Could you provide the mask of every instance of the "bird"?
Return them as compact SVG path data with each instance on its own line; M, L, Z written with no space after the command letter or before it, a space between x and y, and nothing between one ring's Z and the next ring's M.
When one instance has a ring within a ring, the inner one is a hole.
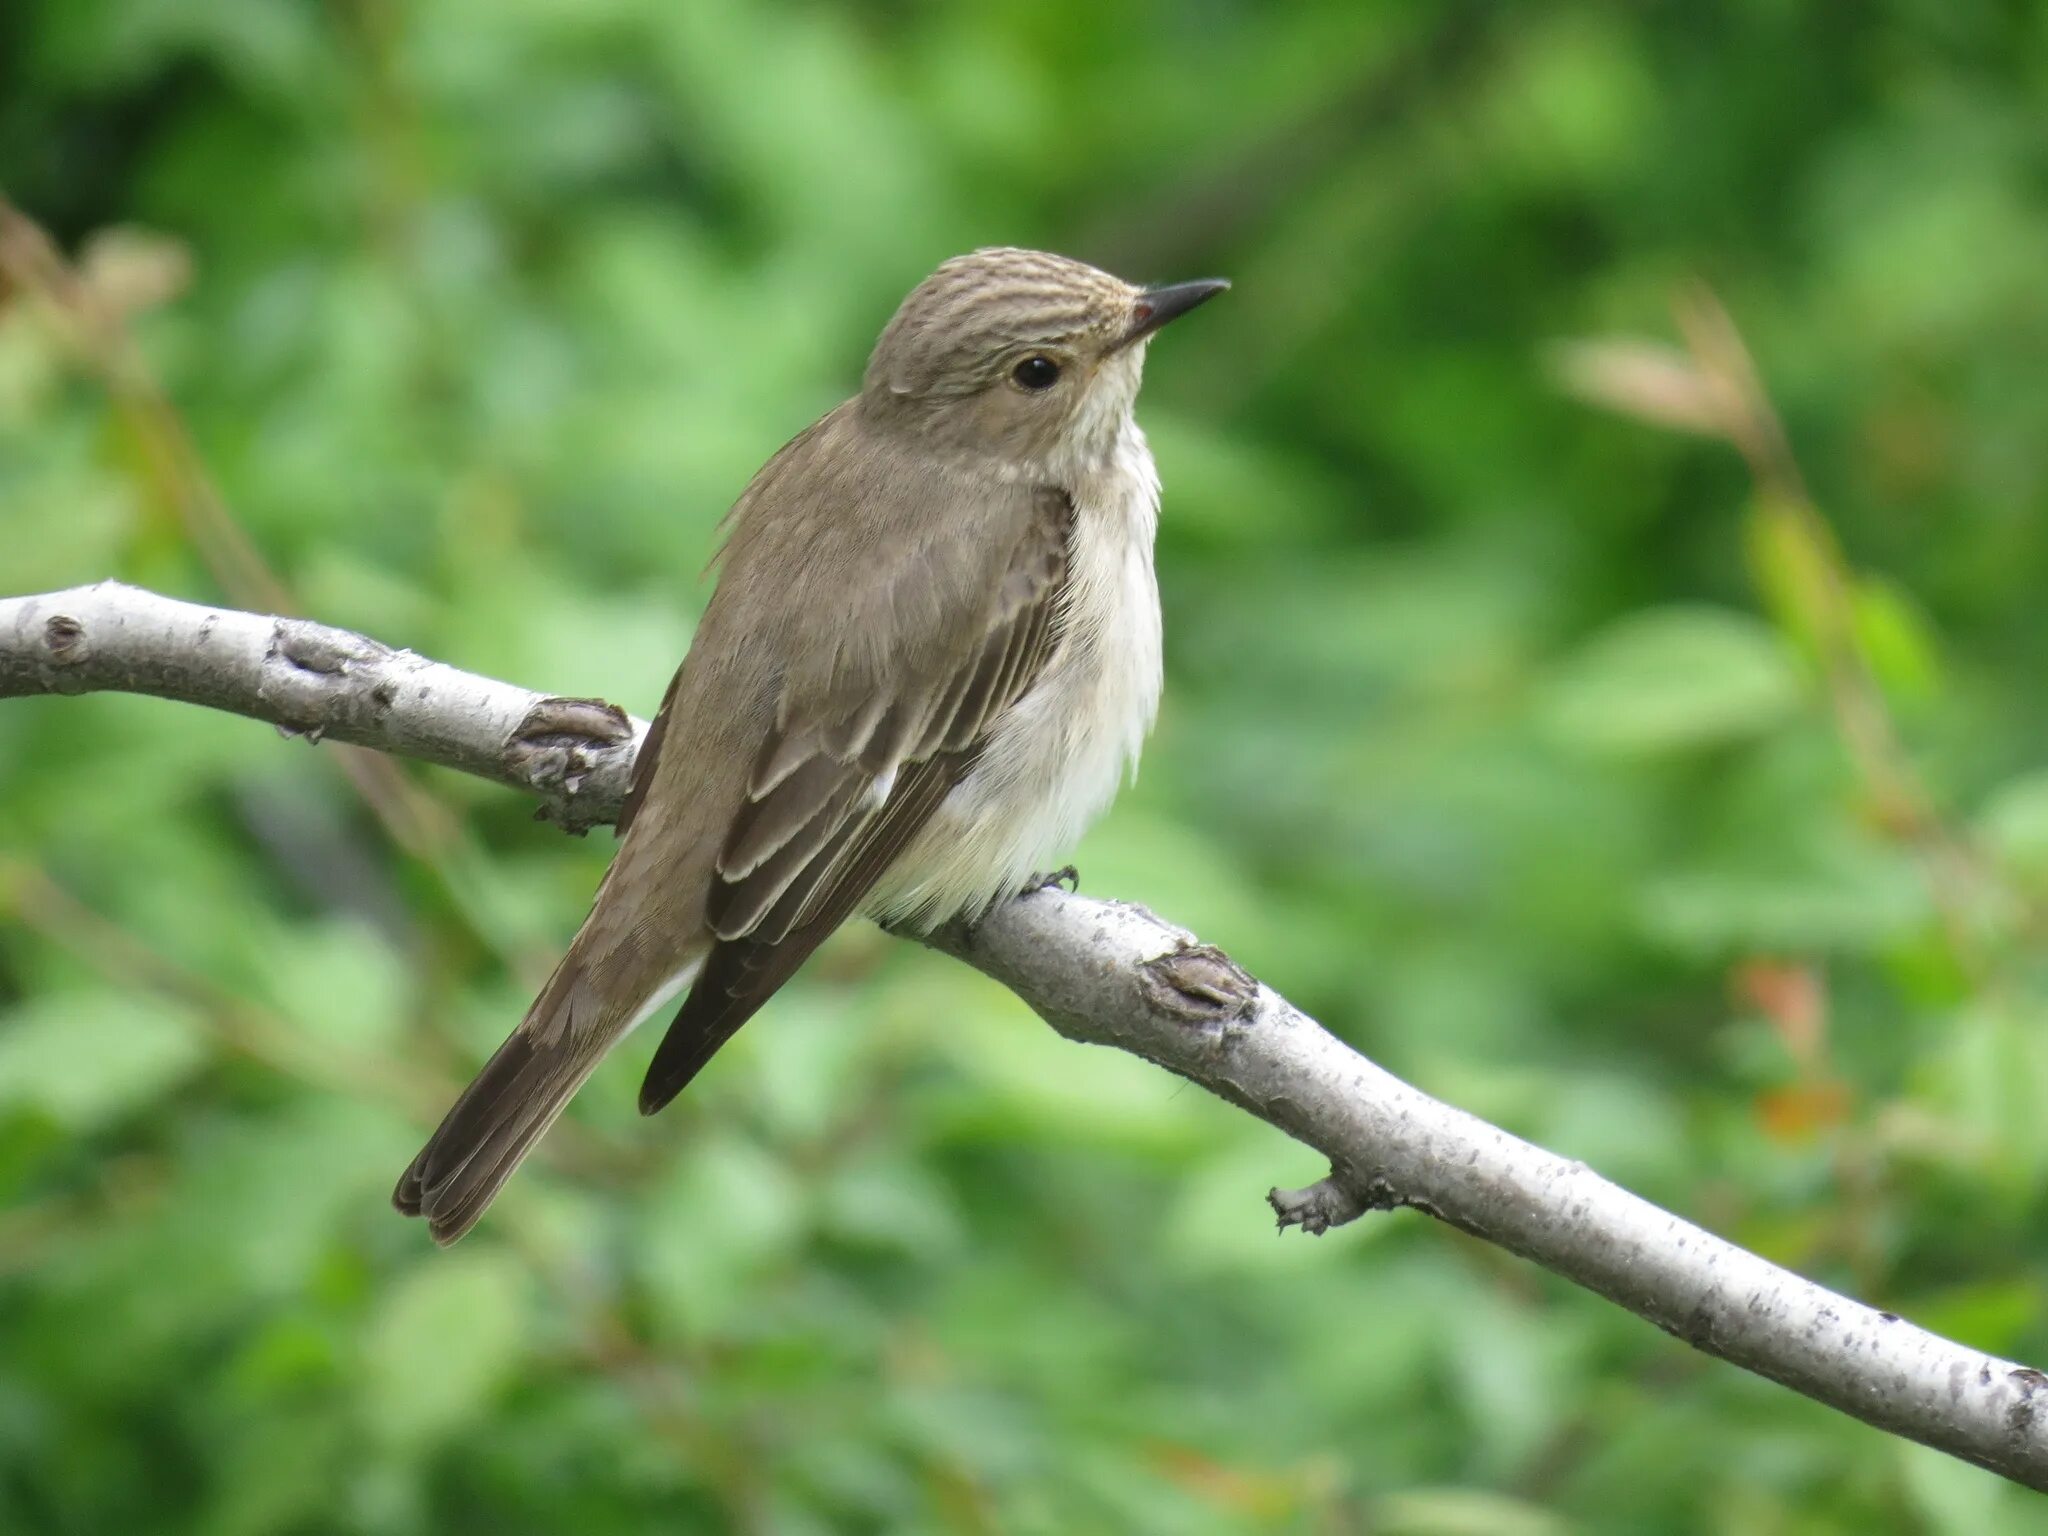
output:
M638 1099L643 1115L665 1107L840 923L859 913L916 933L981 914L1023 889L1105 809L1136 762L1161 697L1163 640L1153 552L1162 487L1134 409L1146 353L1158 329L1229 287L1222 278L1141 287L1065 255L999 246L947 259L909 293L878 336L858 392L787 443L748 484L728 514L713 593L638 754L616 828L622 841L582 926L522 1021L479 1072L398 1182L392 1202L445 1246L464 1235L607 1052L638 1025L681 1001L652 1058Z

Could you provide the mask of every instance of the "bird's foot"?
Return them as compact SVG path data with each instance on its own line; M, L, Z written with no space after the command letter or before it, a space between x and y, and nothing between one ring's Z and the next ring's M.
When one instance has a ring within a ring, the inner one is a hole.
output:
M1078 893L1078 869L1070 864L1049 873L1044 873L1033 875L1017 893L1020 897L1032 895L1047 889L1063 887L1073 893Z
M998 910L1012 900L1024 899L1046 889L1063 887L1071 891L1078 891L1078 871L1073 865L1067 865L1053 872L1036 874L1012 894L999 894L990 899L986 906L971 914L964 914L956 920L959 932L970 946L977 941L983 924Z

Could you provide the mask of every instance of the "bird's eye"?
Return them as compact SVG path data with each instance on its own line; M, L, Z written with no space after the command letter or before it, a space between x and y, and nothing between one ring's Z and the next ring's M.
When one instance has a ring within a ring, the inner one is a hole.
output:
M1058 381L1061 370L1059 364L1042 354L1033 354L1019 361L1012 370L1012 378L1020 387L1034 392L1046 390Z

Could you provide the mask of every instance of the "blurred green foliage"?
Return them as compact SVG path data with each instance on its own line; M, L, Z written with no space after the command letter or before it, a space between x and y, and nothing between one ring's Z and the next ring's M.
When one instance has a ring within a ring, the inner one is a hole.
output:
M650 712L688 637L717 520L757 464L852 385L893 302L942 256L992 241L1062 248L1142 280L1229 273L1237 291L1158 344L1142 412L1163 466L1169 698L1141 780L1077 853L1086 889L1146 901L1218 942L1396 1071L1803 1271L1991 1351L2048 1358L2048 694L2048 451L2048 8L2022 3L1729 6L761 3L732 0L14 0L0 12L0 188L74 257L104 326L82 330L18 279L0 309L0 591L120 578L233 602L196 464L305 612L477 670ZM1275 1242L1258 1194L1320 1172L1304 1150L1137 1062L1069 1047L968 971L865 931L847 933L658 1121L633 1116L637 1058L608 1067L474 1238L444 1255L383 1205L391 1179L577 922L610 848L534 826L514 795L408 766L389 782L250 723L128 697L0 707L0 1529L9 1532L808 1532L1999 1533L2048 1529L2033 1497L1700 1358L1618 1310L1410 1214ZM1720 293L1782 411L1814 505L1760 499L1740 456L1652 397L1699 358L1609 369L1603 413L1557 389L1542 350L1560 337L1673 336L1671 294L1695 277Z

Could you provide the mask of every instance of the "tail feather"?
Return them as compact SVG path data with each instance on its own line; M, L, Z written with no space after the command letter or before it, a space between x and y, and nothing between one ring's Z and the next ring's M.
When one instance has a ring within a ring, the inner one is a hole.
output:
M497 1050L449 1110L442 1123L398 1181L391 1200L400 1213L426 1218L434 1241L446 1246L467 1232L595 1068L608 1049L646 1017L667 1006L698 972L697 956L687 953L684 962L630 1014L600 997L589 983L577 947L572 947L522 1023Z
M434 1240L445 1247L467 1232L532 1147L549 1128L601 1058L604 1041L573 1041L564 1034L543 1040L524 1025L504 1042L457 1102L394 1189L393 1204L404 1214L425 1217Z

